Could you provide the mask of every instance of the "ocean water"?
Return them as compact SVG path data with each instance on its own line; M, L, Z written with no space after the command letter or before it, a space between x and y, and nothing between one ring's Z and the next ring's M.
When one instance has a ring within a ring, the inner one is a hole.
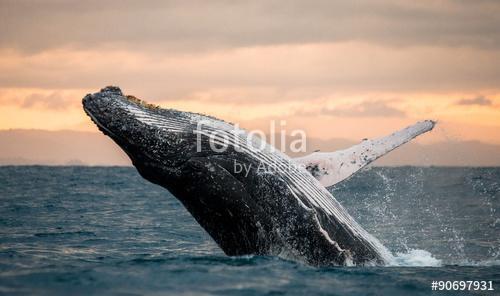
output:
M23 167L0 167L0 294L13 295L166 295L260 295L267 294L316 295L454 295L458 292L431 292L431 281L491 280L495 291L474 291L461 293L483 295L500 295L500 168L429 168L411 167L367 169L330 190L356 220L385 244L397 257L391 266L316 268L278 258L257 256L227 257L170 193L142 179L133 168L27 166Z

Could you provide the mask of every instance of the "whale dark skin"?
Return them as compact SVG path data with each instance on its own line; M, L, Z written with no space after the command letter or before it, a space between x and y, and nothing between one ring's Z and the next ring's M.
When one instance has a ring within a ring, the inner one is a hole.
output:
M234 125L209 116L155 107L130 96L124 96L118 87L106 87L97 93L87 95L83 100L83 108L101 131L115 141L127 154L142 177L167 189L180 201L196 220L209 234L227 255L233 256L253 254L278 256L316 266L384 264L391 260L391 255L385 247L353 220L345 210L318 181L303 168L295 166L289 157L267 145L264 151L259 151L244 142L241 134L231 139L225 146L221 144L222 136L234 136ZM274 170L262 170L263 166L273 164ZM224 147L227 149L213 149L213 139L218 139L216 148Z

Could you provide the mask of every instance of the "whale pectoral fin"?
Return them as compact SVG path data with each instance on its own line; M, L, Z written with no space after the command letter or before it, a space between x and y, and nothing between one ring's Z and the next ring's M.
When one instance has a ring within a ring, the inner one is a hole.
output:
M359 144L351 147L347 149L333 152L315 152L309 155L303 157L295 158L294 161L299 164L304 166L320 183L326 187L334 185L346 179L365 166L403 144L420 135L433 129L437 122L430 120L425 120L410 126L384 137L372 140L364 140Z

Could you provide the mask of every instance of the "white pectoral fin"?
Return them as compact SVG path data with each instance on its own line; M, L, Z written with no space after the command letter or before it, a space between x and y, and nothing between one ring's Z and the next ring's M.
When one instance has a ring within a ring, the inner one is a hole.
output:
M359 144L351 147L347 149L333 152L316 152L306 156L293 159L299 164L305 166L308 171L326 187L336 184L344 180L370 163L403 144L420 135L433 129L436 123L431 120L425 120L417 123L384 137L372 140L364 140Z

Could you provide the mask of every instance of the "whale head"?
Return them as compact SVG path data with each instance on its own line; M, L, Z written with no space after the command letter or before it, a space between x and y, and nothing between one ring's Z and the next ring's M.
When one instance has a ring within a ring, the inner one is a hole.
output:
M82 101L84 110L101 131L112 139L124 150L141 174L148 174L147 179L153 179L159 174L164 174L166 169L177 167L192 157L197 151L197 141L200 137L196 133L200 123L206 121L207 117L198 114L167 109L162 109L154 105L146 103L132 96L125 96L118 87L108 86L93 94L86 95Z

